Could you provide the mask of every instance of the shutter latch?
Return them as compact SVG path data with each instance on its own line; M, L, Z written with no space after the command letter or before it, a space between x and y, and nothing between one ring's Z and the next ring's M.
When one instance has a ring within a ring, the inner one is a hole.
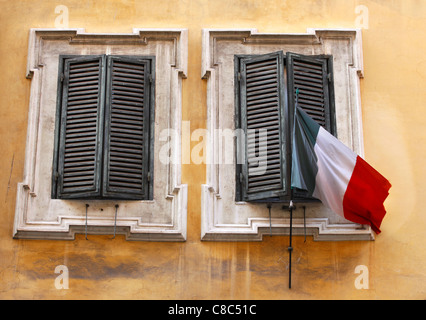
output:
M331 82L331 73L328 73L327 76L328 82Z

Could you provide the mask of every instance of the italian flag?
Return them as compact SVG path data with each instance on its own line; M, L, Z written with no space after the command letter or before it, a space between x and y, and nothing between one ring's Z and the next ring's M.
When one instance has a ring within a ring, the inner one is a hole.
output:
M318 124L304 111L300 107L296 107L292 147L292 160L291 183L292 188L307 190L309 195L321 200L323 204L339 215L352 222L369 225L378 235L380 231L380 225L386 213L384 206L384 202L388 195L391 186L390 182L365 161Z

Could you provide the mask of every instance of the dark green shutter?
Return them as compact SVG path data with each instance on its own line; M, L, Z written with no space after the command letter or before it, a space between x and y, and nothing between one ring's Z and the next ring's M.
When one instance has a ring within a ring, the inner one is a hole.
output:
M296 101L296 93L299 88L297 100L299 106L319 124L334 135L335 133L334 100L333 73L332 72L332 56L306 56L288 52L286 56L287 64L288 93L289 101L289 115L293 120ZM299 190L293 190L293 199L314 200L308 197L306 192Z
M334 105L332 73L329 67L331 58L330 56L306 56L293 53L287 53L287 69L289 97L289 105L292 116L296 100L296 90L299 89L298 101L298 105L318 123L330 132L334 133Z
M97 197L100 193L100 182L99 178L101 170L103 122L102 106L104 94L103 89L104 75L103 68L104 56L82 56L78 57L65 59L63 63L65 71L61 74L62 92L58 158L58 172L53 174L57 180L58 198Z
M149 172L150 156L150 129L151 81L152 81L150 60L140 58L109 56L108 61L108 72L106 100L105 143L103 190L104 196L116 198L137 199L147 199L149 191L148 189L151 172Z
M285 120L283 107L284 103L283 72L283 52L278 52L265 55L248 56L240 59L239 84L240 123L245 135L245 143L242 144L244 149L245 160L241 165L240 177L242 200L246 201L261 200L276 197L282 197L286 192L286 182L285 157L286 146L285 135Z
M154 116L154 57L110 56L60 56L58 88L58 112L55 133L55 148L52 181L52 197L63 199L152 199L153 171L153 141L154 127L152 123Z

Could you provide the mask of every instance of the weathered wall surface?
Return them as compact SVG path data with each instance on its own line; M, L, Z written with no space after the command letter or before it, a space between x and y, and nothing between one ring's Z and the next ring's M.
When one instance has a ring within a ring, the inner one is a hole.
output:
M424 244L426 217L421 201L425 198L426 115L426 68L424 35L426 30L426 2L422 0L321 0L209 1L205 0L185 1L100 1L94 0L72 1L0 1L0 151L0 295L2 299L302 299L426 299L426 250ZM183 121L190 121L191 129L205 128L206 110L206 83L201 78L201 28L256 28L261 32L306 32L306 28L362 28L365 77L361 82L365 159L390 180L393 186L385 204L388 212L382 224L382 233L373 242L313 242L311 238L295 237L293 241L293 288L288 290L288 237L267 237L260 243L200 242L200 190L205 178L205 165L183 165L182 182L188 184L188 239L182 243L129 242L120 237L88 235L89 241L81 234L73 241L12 240L17 182L22 180L25 149L30 82L25 76L29 29L62 26L72 28L85 28L87 32L129 33L132 28L189 28L189 60L188 77L183 82ZM69 290L58 290L55 286L55 267L65 264L69 271ZM369 273L369 289L357 289L355 268L359 265L367 266ZM55 13L55 8L63 4L68 10L68 21L59 19L63 13Z

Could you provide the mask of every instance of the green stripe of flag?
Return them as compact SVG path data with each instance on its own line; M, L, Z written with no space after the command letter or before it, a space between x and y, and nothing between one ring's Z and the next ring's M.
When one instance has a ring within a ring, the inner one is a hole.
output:
M291 187L307 190L311 197L315 188L315 181L318 170L317 157L314 150L320 126L311 118L300 107L296 107L293 132L292 147L292 159L291 182Z

